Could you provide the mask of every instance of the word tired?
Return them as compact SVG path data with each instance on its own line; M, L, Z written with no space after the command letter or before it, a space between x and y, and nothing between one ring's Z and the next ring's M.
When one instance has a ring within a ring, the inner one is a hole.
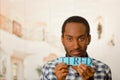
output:
M92 66L92 58L86 57L59 57L61 58L57 58L57 60L59 63L63 62L67 64L68 65L78 66L80 64L84 64L90 66Z

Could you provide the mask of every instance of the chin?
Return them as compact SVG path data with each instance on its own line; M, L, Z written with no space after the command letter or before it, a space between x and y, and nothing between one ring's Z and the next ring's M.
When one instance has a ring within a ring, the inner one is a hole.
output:
M84 57L81 55L71 55L71 57Z

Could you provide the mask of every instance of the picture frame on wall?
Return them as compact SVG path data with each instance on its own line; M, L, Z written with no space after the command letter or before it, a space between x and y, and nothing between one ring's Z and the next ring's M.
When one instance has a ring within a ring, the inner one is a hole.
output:
M8 18L3 15L0 14L0 29L1 29L10 33L12 32L12 21Z
M13 24L12 28L13 27L12 33L19 37L22 37L22 27L20 23L14 20L13 20L12 24Z

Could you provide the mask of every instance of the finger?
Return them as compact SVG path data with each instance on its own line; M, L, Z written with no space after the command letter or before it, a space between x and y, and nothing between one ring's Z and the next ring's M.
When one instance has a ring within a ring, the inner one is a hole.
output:
M94 68L90 67L88 68L90 72L94 73L95 72Z
M59 65L67 66L67 64L66 64L62 62L63 63L59 63Z
M55 74L57 75L55 76L61 77L61 78L66 76L68 73L68 71L63 71L65 72L59 71L58 70Z
M90 67L89 67L88 68L88 73L90 77L94 76L94 71L95 73L94 68Z
M88 73L86 72L80 67L78 70L78 71L81 76L83 80L85 80L89 78Z
M89 75L87 71L87 66L85 66L82 64L78 66L78 70L79 74L83 77L81 78L85 78L85 79L89 77Z
M66 80L67 73L62 73L64 74L61 74L60 78L62 78L59 80Z
M68 70L63 70L57 74L61 77L61 80L65 80L66 77L68 73Z
M82 64L78 67L81 67L84 71L84 72L88 74L94 72L94 69L91 69L93 68L86 65Z
M79 67L80 67L84 70L86 70L88 66L84 64L80 64Z
M72 66L73 69L77 70L78 66Z
M68 73L69 72L68 69L62 69L61 72L64 73Z
M57 74L59 75L68 74L68 70L65 71L61 70L63 71L58 71Z
M86 79L90 79L89 78L94 76L94 68L88 66L83 64L82 64L78 66L79 70L80 73L81 71L81 74L82 78Z
M65 65L67 64L61 63L59 64L55 67L55 73L61 75L63 73L68 73L68 66Z
M77 70L80 75L82 76L83 70L81 66L78 66Z
M84 70L88 70L90 73L93 72L94 72L94 68L91 67L84 64L81 64L81 66Z
M60 63L56 65L56 67L59 66L68 66L64 63Z
M58 70L65 69L63 68L67 69L68 67L65 63L61 63L57 65L56 68Z
M94 68L91 67L83 64L81 64L81 67L88 73L94 73Z
M67 70L69 68L65 66L62 66L57 69L59 70Z
M78 64L78 69L80 73L82 73L86 71L87 69L87 67L82 64L80 64L79 66Z
M68 73L64 73L63 72L62 77L66 77Z

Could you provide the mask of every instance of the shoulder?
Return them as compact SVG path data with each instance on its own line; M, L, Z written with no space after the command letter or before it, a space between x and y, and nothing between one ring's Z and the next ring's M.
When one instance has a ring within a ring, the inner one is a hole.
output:
M44 64L43 69L46 69L53 68L58 64L57 60L54 60L50 61Z
M44 65L42 68L42 74L46 75L50 73L53 73L54 71L55 66L58 64L57 61L58 60L54 60L50 61L45 64Z
M51 61L50 61L45 64L44 65L42 69L42 74L41 72L40 80L54 80L52 79L56 78L54 73L54 69L57 64L58 64L57 61L58 60L53 60Z
M106 64L98 60L94 59L93 58L92 64L93 62L93 67L95 70L95 75L94 76L96 80L100 79L103 80L103 79L106 80L112 80L112 76L110 67Z
M93 67L98 71L108 71L106 72L110 71L110 67L106 64L101 61L94 59L93 58L92 64L93 62Z

